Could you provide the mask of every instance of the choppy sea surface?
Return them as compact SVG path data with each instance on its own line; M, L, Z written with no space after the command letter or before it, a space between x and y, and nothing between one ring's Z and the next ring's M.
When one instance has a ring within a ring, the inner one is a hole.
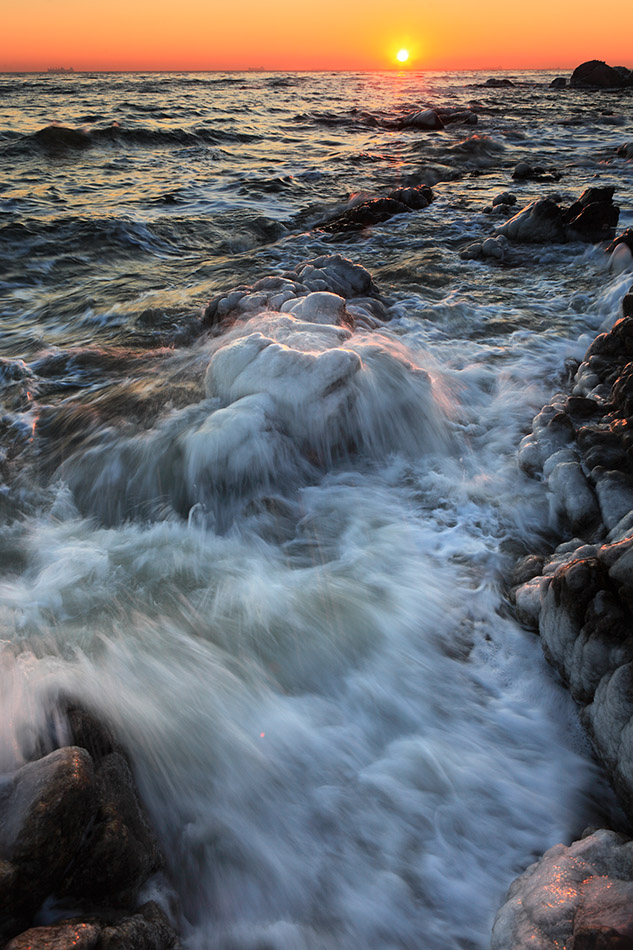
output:
M630 95L550 89L553 73L513 73L513 87L484 86L491 73L401 73L0 75L0 769L13 770L27 759L56 695L72 695L112 722L129 748L137 779L167 857L167 883L155 886L179 912L186 948L222 950L484 950L493 918L511 880L551 844L570 840L612 811L609 794L577 724L573 704L544 662L537 639L513 620L503 586L516 556L554 544L557 525L542 486L519 471L515 452L534 415L560 387L596 332L612 324L632 277L610 275L603 247L578 244L523 247L509 265L460 259L459 250L500 223L484 211L497 193L512 189L520 205L554 192L567 202L594 183L615 185L621 228L633 225L633 163L615 154L633 135ZM200 312L213 296L337 253L370 271L390 319L350 330L256 309L218 334L203 330ZM332 235L318 225L360 200L421 182L433 186L433 204L356 233ZM430 106L476 114L436 132L406 126L407 115ZM560 181L511 181L512 169L522 160L561 172ZM265 347L278 355L273 365L256 360Z

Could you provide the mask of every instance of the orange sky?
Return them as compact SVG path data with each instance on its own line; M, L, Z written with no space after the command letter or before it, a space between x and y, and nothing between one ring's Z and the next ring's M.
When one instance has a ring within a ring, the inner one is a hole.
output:
M629 0L612 0L600 13L585 0L533 0L528 4L504 0L331 0L87 0L15 0L3 10L0 31L0 70L33 70L62 65L82 69L226 69L256 67L275 69L381 69L394 67L396 50L405 45L412 50L410 67L423 69L572 67L591 57L632 67L633 6Z

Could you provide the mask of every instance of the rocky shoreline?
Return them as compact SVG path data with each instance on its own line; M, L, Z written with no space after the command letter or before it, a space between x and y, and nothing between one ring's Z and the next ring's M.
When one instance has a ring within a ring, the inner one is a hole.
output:
M633 819L633 284L622 301L622 316L611 330L596 337L577 369L568 393L560 393L535 417L531 432L520 445L519 464L531 476L543 479L564 541L548 556L529 555L516 564L512 594L519 619L539 632L545 656L560 676L580 708L580 718L609 777L630 825ZM579 950L629 950L633 945L633 840L609 829L588 830L580 841L552 848L513 883L493 927L492 950L552 950L556 947ZM620 246L631 247L631 234L627 232L611 244L612 260Z

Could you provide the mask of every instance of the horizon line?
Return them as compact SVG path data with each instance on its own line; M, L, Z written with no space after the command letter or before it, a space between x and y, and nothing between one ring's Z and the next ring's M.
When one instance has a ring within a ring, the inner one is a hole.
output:
M576 66L518 66L512 67L491 65L472 67L394 67L386 66L382 67L330 68L325 67L311 68L248 67L166 68L149 67L137 68L93 68L55 67L20 69L4 69L0 66L0 75L43 75L68 76L86 74L167 73L289 73L340 73L391 72L410 73L435 72L538 72L575 70Z

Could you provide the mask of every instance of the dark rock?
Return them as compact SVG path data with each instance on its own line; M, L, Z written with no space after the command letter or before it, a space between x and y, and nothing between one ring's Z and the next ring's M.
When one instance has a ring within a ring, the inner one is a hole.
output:
M550 88L565 88L567 84L567 81L565 77L555 77L550 83Z
M84 749L69 747L54 751L44 758L24 766L5 780L0 790L0 804L4 819L0 827L0 856L18 867L21 873L32 879L34 888L40 895L48 892L77 852L86 827L96 813L97 801L92 758Z
M570 80L570 85L577 88L598 88L615 89L624 88L631 85L630 76L624 76L619 70L608 65L603 61L592 60L579 65L574 71Z
M517 180L556 181L560 180L561 174L554 169L546 169L541 166L533 166L526 162L519 162L515 167L512 177Z
M585 357L585 361L592 356L597 355L609 358L618 357L626 357L626 363L633 359L633 316L627 316L617 321L611 330L596 337L588 349Z
M102 927L98 923L79 920L69 920L54 925L31 928L20 934L8 943L3 950L97 950Z
M616 149L616 153L617 155L626 159L630 159L633 158L633 142L628 142L630 143L625 143Z
M121 919L117 923L104 927L99 945L98 950L178 950L179 942L165 914L155 902L151 901L143 905L135 915Z
M34 927L20 934L8 943L3 950L179 950L179 941L165 914L155 902L151 901L145 904L133 915L113 920L96 917L77 917L47 926Z
M89 134L81 130L71 128L57 125L51 125L37 131L33 137L36 143L41 147L48 151L54 152L59 151L85 149L91 145L92 141Z
M512 87L516 84L507 78L491 77L483 84L484 86L497 88Z
M0 825L0 931L5 937L10 936L32 915L46 896L54 890L66 869L76 856L86 830L96 813L97 797L92 758L85 750L73 746L55 751L3 778L0 787L0 811L2 818Z
M557 204L548 199L538 199L524 208L497 229L497 233L503 235L511 240L529 243L543 243L564 241L565 237L561 211Z
M582 240L595 242L612 237L619 218L619 208L612 203L614 187L603 188L590 188L583 192L579 199L563 212L563 222L566 227L568 237L573 240Z
M358 230L381 223L396 215L427 207L433 197L431 189L427 186L421 186L417 188L404 188L393 191L386 197L368 200L351 208L321 225L322 230L332 233L343 233Z
M629 292L623 299L622 304L622 310L624 317L633 318L633 293Z
M444 123L437 112L432 109L427 109L409 113L402 121L405 127L410 127L434 130L441 130L445 128Z
M627 228L624 232L616 237L605 250L608 253L612 253L618 245L625 244L633 253L633 229Z
M59 887L60 893L93 900L129 903L129 895L135 895L138 888L151 874L160 868L162 861L155 837L143 813L128 763L119 753L114 752L104 756L97 766L96 779L98 794L98 805L94 821L83 841L72 866Z

